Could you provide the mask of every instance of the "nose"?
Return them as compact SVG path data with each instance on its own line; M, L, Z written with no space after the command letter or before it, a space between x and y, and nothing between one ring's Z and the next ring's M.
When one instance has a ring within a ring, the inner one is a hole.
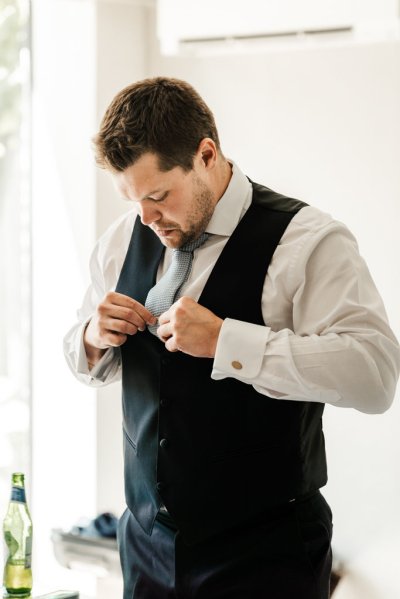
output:
M161 216L159 209L155 206L144 202L139 203L139 212L142 224L146 225L150 225L158 220Z

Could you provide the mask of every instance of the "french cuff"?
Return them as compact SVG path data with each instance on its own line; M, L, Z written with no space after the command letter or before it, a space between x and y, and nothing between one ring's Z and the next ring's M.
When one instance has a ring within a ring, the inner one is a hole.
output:
M224 320L218 339L211 378L215 379L219 379L227 377L232 377L240 379L253 379L258 375L261 369L265 352L266 345L268 341L271 329L264 325L257 325L228 318Z

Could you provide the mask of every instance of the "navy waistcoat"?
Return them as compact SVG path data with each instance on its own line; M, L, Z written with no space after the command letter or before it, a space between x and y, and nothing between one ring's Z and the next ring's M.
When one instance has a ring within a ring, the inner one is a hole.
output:
M237 524L295 497L315 490L326 484L327 476L322 420L324 404L273 399L260 394L250 385L231 378L216 381L211 379L213 359L192 357L181 352L169 353L158 338L146 331L130 337L121 348L122 364L125 496L128 507L145 531L150 535L160 504L164 503L186 542L191 544ZM305 204L253 183L253 202L228 241L214 266L198 302L219 316L264 325L261 306L263 285L272 256L290 220ZM164 247L154 233L137 219L116 290L144 303L149 289L155 284L157 269Z

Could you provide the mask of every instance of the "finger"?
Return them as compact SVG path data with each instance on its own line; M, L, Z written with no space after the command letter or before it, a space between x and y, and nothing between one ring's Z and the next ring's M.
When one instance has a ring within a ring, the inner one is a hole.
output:
M167 323L162 325L158 327L157 332L158 337L165 342L165 341L171 337L173 333L171 324L169 322Z
M124 307L119 306L111 305L109 310L105 309L104 313L105 318L111 318L117 320L124 321L131 324L135 326L141 330L145 330L147 325L147 321L137 312L135 310ZM109 324L107 328L112 328Z
M140 327L125 320L120 319L106 318L101 324L103 328L107 331L112 331L120 334L131 335L136 334L138 330L144 330L146 326L140 326Z
M158 316L158 321L160 325L163 324L170 322L171 315L170 313L170 309Z
M134 309L121 306L114 304L107 303L103 303L98 306L98 311L104 322L107 319L112 318L120 320L129 322L136 326L142 330L146 328L148 321L144 319L140 313ZM150 323L156 322L153 316ZM108 328L112 328L108 324Z
M175 340L173 336L172 336L165 342L165 346L167 350L171 352L175 352L179 351L178 347Z
M111 330L110 331L106 331L104 338L105 343L111 347L118 347L122 345L126 342L127 338L127 335L117 333Z
M124 307L129 309L135 312L141 316L145 322L150 324L154 324L154 318L153 314L138 301L126 295L115 292L109 292L106 296L106 300L112 304L118 306Z

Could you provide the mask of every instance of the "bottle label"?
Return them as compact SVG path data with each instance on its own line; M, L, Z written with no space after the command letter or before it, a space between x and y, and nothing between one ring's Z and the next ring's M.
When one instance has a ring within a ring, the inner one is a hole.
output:
M13 486L12 488L11 497L11 501L21 503L26 503L26 500L25 489L20 487Z
M25 561L24 565L25 569L29 569L31 568L32 554L32 536L28 536L26 539L25 557Z
M8 551L10 557L14 557L18 550L19 546L18 542L16 540L11 532L12 531L6 530L4 533L4 540L6 544Z
M26 537L24 541L19 544L10 531L6 531L4 535L4 556L7 556L6 562L11 566L21 566L25 569L30 569L32 560L32 538L31 534Z

